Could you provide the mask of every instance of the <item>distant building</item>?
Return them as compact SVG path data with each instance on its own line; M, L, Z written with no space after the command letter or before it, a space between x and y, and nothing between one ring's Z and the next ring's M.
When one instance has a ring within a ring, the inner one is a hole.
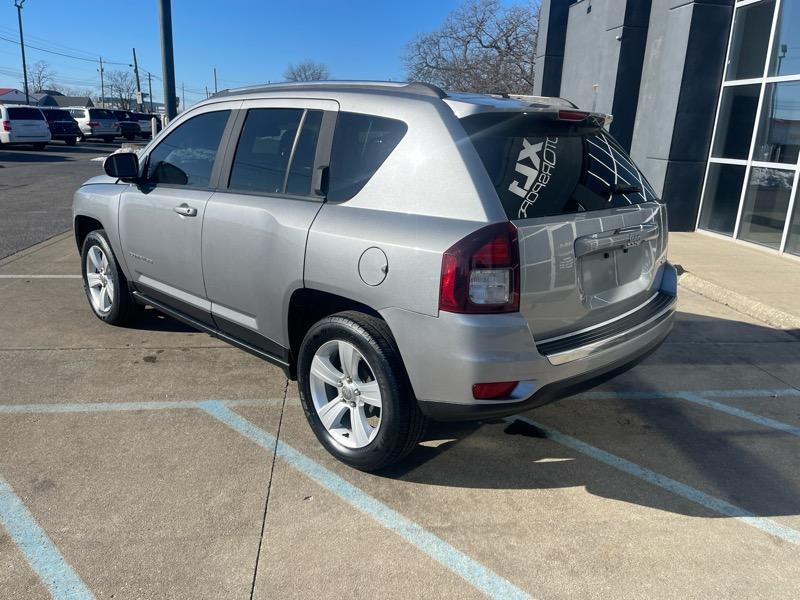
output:
M57 107L72 106L91 107L95 106L90 97L66 96L60 93L50 90L46 91L34 93L29 93L29 104L35 106L46 106ZM14 88L0 88L0 104L26 104L25 92Z
M800 4L799 0L542 0L541 21L535 61L537 94L566 97L585 109L614 114L610 132L625 146L669 207L670 228L683 231L699 230L800 256Z

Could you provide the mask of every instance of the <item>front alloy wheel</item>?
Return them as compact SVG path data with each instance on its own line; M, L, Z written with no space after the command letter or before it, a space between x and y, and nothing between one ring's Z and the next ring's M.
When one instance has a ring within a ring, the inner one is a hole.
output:
M113 307L114 295L114 284L113 275L109 268L109 260L103 249L98 245L91 245L86 254L86 282L88 289L90 302L98 315L107 315Z
M96 230L88 233L83 242L81 251L82 261L82 274L86 296L95 315L106 323L120 325L130 322L141 313L141 307L136 304L129 291L128 284L124 274L118 265L104 230Z

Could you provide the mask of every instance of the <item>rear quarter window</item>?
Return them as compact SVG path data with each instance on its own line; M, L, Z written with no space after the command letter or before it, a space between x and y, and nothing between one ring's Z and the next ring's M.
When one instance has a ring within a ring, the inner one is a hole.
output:
M462 120L510 220L553 216L620 207L656 200L656 194L643 175L616 141L603 128L582 126L528 116L480 115Z
M9 120L45 120L42 112L38 109L30 107L12 107L8 109Z
M356 195L376 172L403 138L407 130L407 124L398 120L357 113L341 112L338 116L334 134L331 155L328 192L327 197L330 201L345 201Z

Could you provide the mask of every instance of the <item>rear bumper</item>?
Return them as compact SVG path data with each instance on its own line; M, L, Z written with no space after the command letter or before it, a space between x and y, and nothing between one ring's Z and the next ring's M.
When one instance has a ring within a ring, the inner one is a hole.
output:
M576 352L573 360L554 361L541 353L522 314L490 315L461 315L442 312L437 318L391 309L382 312L396 339L415 393L423 412L438 420L470 420L503 416L547 403L598 383L632 367L659 346L671 331L676 303L675 269L667 263L663 267L661 291L673 297L659 312L658 317L623 332L617 332L614 339L593 340L586 352ZM475 400L472 395L472 384L503 381L520 381L510 398L496 400Z

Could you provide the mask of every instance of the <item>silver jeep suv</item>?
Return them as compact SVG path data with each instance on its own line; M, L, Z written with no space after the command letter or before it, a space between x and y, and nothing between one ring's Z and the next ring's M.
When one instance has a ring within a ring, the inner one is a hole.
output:
M670 332L676 300L676 272L666 259L667 223L665 207L627 154L603 128L607 116L583 112L562 99L448 93L419 83L324 82L276 85L225 91L181 114L141 152L112 154L105 162L106 175L89 180L74 194L74 231L81 254L86 294L96 316L111 324L126 322L146 304L281 367L298 384L304 412L318 440L337 458L362 470L377 470L403 457L418 443L427 419L450 420L493 418L538 406L622 371L656 348Z

